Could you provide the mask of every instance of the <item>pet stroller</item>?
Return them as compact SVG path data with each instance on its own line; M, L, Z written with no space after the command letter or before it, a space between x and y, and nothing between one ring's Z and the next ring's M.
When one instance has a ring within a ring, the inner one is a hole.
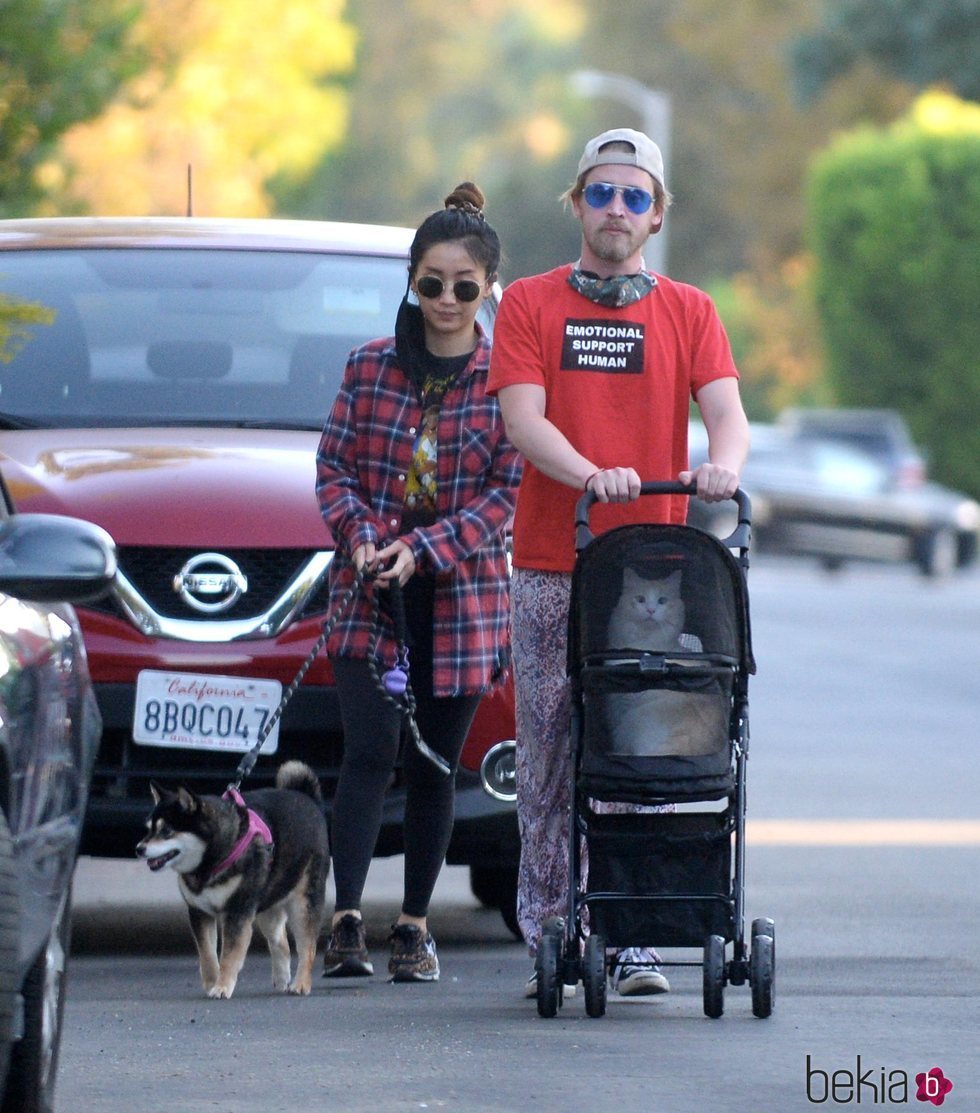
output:
M744 937L744 838L748 742L748 676L754 672L746 583L750 537L750 500L739 490L737 529L724 540L689 526L648 524L621 526L593 538L588 519L594 496L587 492L576 506L576 555L569 618L568 672L571 684L569 894L566 916L547 921L536 957L538 1015L552 1018L563 1004L563 986L583 983L586 1014L599 1018L606 1010L607 979L618 951L634 947L699 948L698 958L661 962L665 966L701 966L703 978L703 1009L709 1018L723 1015L725 986L750 984L753 1014L769 1017L774 1003L775 929L771 918L753 920L749 945ZM672 583L683 605L683 631L669 648L613 644L611 615L621 595L628 568L633 592L638 582ZM641 494L692 494L678 483L644 483ZM584 871L583 841L589 855Z

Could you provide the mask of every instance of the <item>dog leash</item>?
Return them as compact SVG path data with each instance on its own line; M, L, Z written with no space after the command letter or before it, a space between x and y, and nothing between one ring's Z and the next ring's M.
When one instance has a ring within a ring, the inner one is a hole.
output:
M354 567L354 580L338 601L336 608L324 623L319 637L291 683L284 692L279 704L259 732L257 740L253 747L244 754L237 768L234 781L229 783L228 790L238 792L243 781L252 771L256 763L259 753L267 738L319 653L324 647L337 623L351 606L358 593L363 587L364 578L361 570Z
M371 593L373 622L368 655L369 669L383 698L400 710L406 720L413 743L421 753L447 775L451 773L450 765L423 741L415 719L416 706L410 683L404 605L400 586L395 580L390 586L397 655L395 666L379 677L374 656L377 644L380 610L376 591ZM324 623L319 637L291 683L283 693L280 703L261 729L253 747L244 754L226 791L238 793L243 781L253 770L263 745L314 661L327 642L337 623L349 609L364 586L365 578L362 570L354 568L354 580L338 601L334 611Z
M367 657L369 670L384 700L399 710L404 718L413 742L418 751L447 776L453 771L447 761L424 742L415 719L416 701L410 684L409 653L407 645L407 628L402 590L396 579L389 584L391 617L398 654L395 666L378 676L375 653L379 626L379 603L377 593L372 596L373 611L372 634Z

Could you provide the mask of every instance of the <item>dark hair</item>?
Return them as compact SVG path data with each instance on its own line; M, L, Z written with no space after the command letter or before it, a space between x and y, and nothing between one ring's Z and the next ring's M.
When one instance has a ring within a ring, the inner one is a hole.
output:
M445 199L444 208L429 215L418 228L410 250L409 275L413 277L424 255L433 245L445 242L461 241L475 262L485 267L488 279L495 279L500 264L501 248L498 235L486 221L483 211L485 198L481 190L472 182L462 182Z

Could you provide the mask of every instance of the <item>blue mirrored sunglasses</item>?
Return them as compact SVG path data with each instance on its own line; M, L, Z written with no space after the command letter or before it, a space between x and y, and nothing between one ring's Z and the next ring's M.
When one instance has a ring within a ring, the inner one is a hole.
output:
M585 200L589 206L595 209L602 209L609 205L617 193L622 194L624 204L629 211L639 216L650 210L654 198L650 192L639 187L623 186L600 182L592 182L585 187L583 194Z

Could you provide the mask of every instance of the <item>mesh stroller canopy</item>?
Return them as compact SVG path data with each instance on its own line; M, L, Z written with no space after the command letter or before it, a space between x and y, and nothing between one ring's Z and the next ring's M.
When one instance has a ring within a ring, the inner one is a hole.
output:
M635 525L617 528L598 537L579 554L574 573L569 644L570 672L589 655L609 650L608 622L621 596L627 567L646 580L663 580L680 570L680 590L685 612L684 632L700 640L702 651L731 657L750 672L755 671L751 650L746 589L742 573L732 553L713 536L685 526Z
M604 533L581 551L574 570L569 625L569 673L582 716L581 783L587 794L603 799L643 803L666 799L712 799L729 793L733 779L731 740L737 728L733 699L738 677L754 670L749 634L747 595L743 573L732 553L711 535L683 526L633 524Z

